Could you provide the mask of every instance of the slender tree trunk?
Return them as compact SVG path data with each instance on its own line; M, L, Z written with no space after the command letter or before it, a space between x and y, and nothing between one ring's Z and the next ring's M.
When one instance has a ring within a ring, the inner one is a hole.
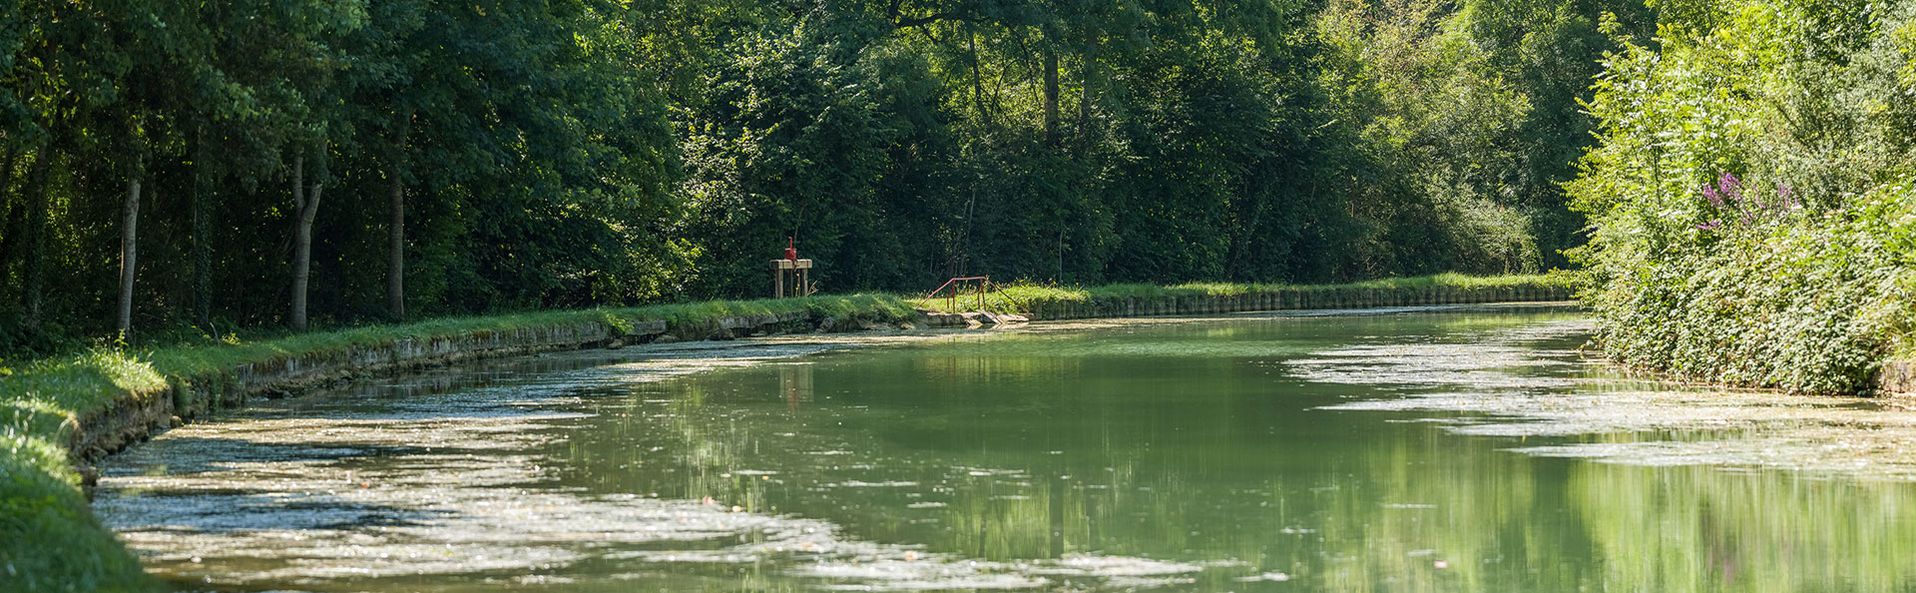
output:
M405 225L404 184L399 172L394 171L390 191L389 260L387 284L387 293L388 307L394 320L403 320L405 316L404 293L404 281L405 259L404 255Z
M203 129L196 141L193 165L193 190L189 199L192 270L191 286L194 323L203 330L211 330L210 310L212 297L211 284L211 269L212 265L210 195L212 189L210 165Z
M975 226L974 221L978 196L977 184L984 182L980 179L974 181L973 185L968 194L963 221L959 235L958 243L957 265L951 276L968 276L970 271L969 265L971 256L974 252L972 237Z
M47 179L52 160L50 147L42 147L35 156L35 162L27 183L26 198L29 202L26 228L27 232L25 262L23 273L23 303L26 314L26 327L39 329L44 308L45 258L49 195Z
M15 203L17 194L14 190L14 170L17 163L18 151L16 147L9 146L4 161L0 161L0 212L5 212L0 217L0 279L7 279L13 260L14 251L19 238L24 206ZM10 290L0 290L0 298L9 297Z
M967 24L968 48L970 55L970 65L972 70L974 103L981 119L987 128L991 127L990 114L985 102L979 53L976 46L976 33L970 29L971 25Z
M294 162L294 170L292 178L292 192L296 209L294 213L295 233L293 263L294 276L288 322L294 329L306 329L306 299L307 267L310 257L310 246L306 228L303 223L306 205L303 174L304 156L296 156Z
M13 173L18 152L16 147L9 145L2 160L0 158L0 220L6 220L12 218L16 209L12 198L13 194L12 189ZM0 265L4 263L4 258L0 257ZM4 237L0 237L0 242L4 242ZM4 251L0 251L0 255L4 257Z
M1060 117L1059 106L1060 87L1059 78L1059 61L1057 53L1047 39L1043 52L1044 66L1044 135L1047 142L1055 145L1058 137L1057 132Z
M405 236L405 206L404 197L405 153L406 140L410 127L411 116L407 115L400 125L390 171L389 234L389 259L387 285L388 309L394 320L403 320L405 316L404 282L405 260L404 254Z
M312 228L324 189L323 182L313 184L309 195L304 184L304 157L295 157L293 192L297 208L293 264L294 270L292 302L289 319L293 329L304 330L308 328L307 295L311 258L311 248Z
M1056 270L1053 279L1057 282L1062 284L1066 282L1064 270L1065 266L1065 259L1064 255L1065 243L1065 229L1069 226L1066 224L1060 224L1057 231L1057 235L1055 252L1056 258Z
M1091 69L1093 65L1093 59L1091 54L1088 50L1081 58L1080 74L1081 80L1076 130L1077 140L1080 145L1087 143L1091 112L1092 87L1091 82Z
M121 264L117 327L119 337L123 340L129 338L132 312L133 294L137 265L137 226L142 187L140 177L144 173L136 165L135 172L128 182L128 190L123 210L122 241Z

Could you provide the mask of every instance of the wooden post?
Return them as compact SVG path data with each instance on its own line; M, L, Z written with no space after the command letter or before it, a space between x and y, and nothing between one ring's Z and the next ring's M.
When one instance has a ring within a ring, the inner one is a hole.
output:
M784 296L784 273L781 265L786 260L773 260L771 267L774 289L774 298L778 298L782 299Z
M809 296L811 292L809 281L809 270L812 266L812 260L806 259L793 260L785 259L777 259L771 261L774 289L774 298L786 298L789 292L790 296L799 297ZM790 291L787 290L787 282L792 282Z

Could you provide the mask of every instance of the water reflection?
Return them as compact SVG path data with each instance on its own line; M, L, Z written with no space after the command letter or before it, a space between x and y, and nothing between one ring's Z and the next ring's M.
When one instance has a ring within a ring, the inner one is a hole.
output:
M1798 464L1793 442L1880 443L1899 434L1900 414L1853 403L1806 403L1756 394L1696 394L1616 381L1575 354L1584 322L1562 312L1525 311L1342 318L1245 318L977 337L854 352L796 348L572 359L548 368L489 367L178 431L127 457L106 480L99 509L160 572L216 589L671 591L925 590L1430 591L1910 591L1916 488L1898 472L1841 471L1842 464ZM1680 412L1705 403L1709 418Z
M798 364L779 365L780 393L784 394L789 411L796 413L802 403L812 401L814 392L812 373L812 367L808 364L798 363Z
M1788 472L1766 471L1731 475L1701 467L1675 467L1650 470L1601 464L1576 464L1569 478L1570 503L1577 509L1597 555L1603 558L1602 583L1668 591L1909 591L1916 568L1916 500L1905 483L1805 478Z

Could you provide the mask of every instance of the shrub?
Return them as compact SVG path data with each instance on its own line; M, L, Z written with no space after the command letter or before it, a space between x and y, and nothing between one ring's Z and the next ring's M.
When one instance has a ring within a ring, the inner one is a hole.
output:
M1623 50L1609 57L1589 109L1600 118L1600 144L1583 158L1581 177L1567 186L1577 206L1593 220L1592 242L1578 253L1596 287L1586 294L1600 321L1599 340L1610 355L1627 364L1692 378L1810 392L1865 392L1883 359L1908 348L1911 276L1916 134L1916 84L1911 5L1811 0L1717 0L1704 20L1666 25L1658 50L1623 39Z

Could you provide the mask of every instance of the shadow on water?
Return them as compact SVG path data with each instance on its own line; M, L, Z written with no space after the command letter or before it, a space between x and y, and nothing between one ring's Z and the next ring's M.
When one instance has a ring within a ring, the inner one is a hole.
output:
M419 525L445 514L421 509L353 502L333 494L307 493L292 496L276 491L233 492L214 489L199 489L183 492L150 491L113 497L97 506L117 519L108 525L119 531L191 532L208 534L250 532L264 530L329 530L374 529Z
M143 460L152 458L153 463L136 465L116 463L106 467L103 473L107 476L125 476L137 473L160 473L179 476L226 471L238 464L255 464L298 461L339 462L362 458L402 456L421 452L421 448L403 445L373 444L354 446L316 446L298 443L263 442L234 436L179 436L156 441L143 446L140 456Z

